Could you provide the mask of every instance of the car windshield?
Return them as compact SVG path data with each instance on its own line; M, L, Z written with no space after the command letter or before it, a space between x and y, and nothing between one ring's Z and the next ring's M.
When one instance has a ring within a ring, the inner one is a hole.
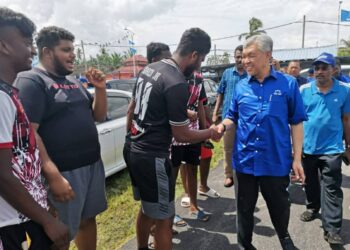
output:
M123 90L124 91L132 92L136 82L136 79L126 79L124 80L114 80L108 81L109 86L110 84L111 89Z

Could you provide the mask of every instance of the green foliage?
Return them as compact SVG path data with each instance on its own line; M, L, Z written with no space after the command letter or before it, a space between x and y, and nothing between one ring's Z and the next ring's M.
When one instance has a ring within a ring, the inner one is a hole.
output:
M99 52L95 57L91 56L88 58L86 63L88 68L93 67L97 68L101 70L105 73L110 73L120 67L124 61L125 60L127 59L129 55L125 53L123 54L118 53L114 52L111 53L106 50L107 49L102 47ZM76 52L75 70L74 74L82 74L85 70L85 65L83 59L82 52L80 48L78 48Z
M340 56L350 56L350 40L347 40L343 39L342 38L341 43L343 43L345 47L342 47L338 48L338 52L337 55Z
M260 34L267 33L263 30L259 30L263 27L263 24L261 20L257 18L253 17L249 20L249 32L244 33L240 34L238 38L240 42L243 37L244 37L246 41L249 37Z
M207 65L212 65L229 64L230 62L230 57L229 53L225 52L224 53L223 55L211 55L207 57Z

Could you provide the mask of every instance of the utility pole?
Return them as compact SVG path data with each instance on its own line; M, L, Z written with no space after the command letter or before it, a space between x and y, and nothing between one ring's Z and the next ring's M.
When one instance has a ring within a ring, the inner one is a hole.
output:
M134 37L135 33L131 30L126 27L124 29L127 33L129 39L129 33L131 37L131 44L132 42L131 46L128 40L128 44L130 45L130 48L132 48L134 44ZM132 52L133 66L133 75L135 79L136 77L136 73L135 60L136 52L134 55ZM130 50L130 52L134 51L135 50Z
M305 34L305 29L306 17L304 14L303 19L303 23L302 38L302 48L304 48Z
M85 53L84 47L84 43L82 39L81 41L81 44L83 56L83 61L85 69L86 72L87 70L87 65Z
M339 41L339 37L340 23L340 13L342 1L339 1L338 16L337 32L337 36L336 49L336 53L338 54Z
M214 44L214 60L216 66L217 64L217 59L216 48L216 44Z

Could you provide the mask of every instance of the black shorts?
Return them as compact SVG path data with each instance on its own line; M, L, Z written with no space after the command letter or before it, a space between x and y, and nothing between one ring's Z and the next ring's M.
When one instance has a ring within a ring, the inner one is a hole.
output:
M144 214L153 219L167 219L173 216L175 212L174 198L175 194L175 183L172 177L172 165L170 159L165 155L160 157L149 153L138 153L130 152L129 165L129 171L133 184L134 200L141 200L142 210Z
M23 250L22 244L27 244L28 248L29 249L42 250L46 250L51 249L52 244L53 244L44 231L42 226L32 221L28 221L20 224L7 226L0 228L0 238L2 242L3 248L5 250ZM28 244L28 238L30 242L30 247Z
M181 163L186 163L191 165L196 166L200 164L201 146L201 144L190 144L188 145L174 146L174 144L171 148L171 159L174 167L179 167Z

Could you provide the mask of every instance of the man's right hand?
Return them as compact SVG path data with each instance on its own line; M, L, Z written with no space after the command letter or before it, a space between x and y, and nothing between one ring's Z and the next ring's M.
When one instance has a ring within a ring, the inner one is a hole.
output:
M67 202L73 199L74 199L75 195L74 191L69 183L62 175L58 173L56 176L49 180L48 181L50 192L52 193L54 200L58 201L59 202Z
M57 219L52 217L48 222L43 225L44 230L47 235L53 243L53 245L51 249L58 250L68 250L70 242L69 237L69 231L66 225L65 225Z

